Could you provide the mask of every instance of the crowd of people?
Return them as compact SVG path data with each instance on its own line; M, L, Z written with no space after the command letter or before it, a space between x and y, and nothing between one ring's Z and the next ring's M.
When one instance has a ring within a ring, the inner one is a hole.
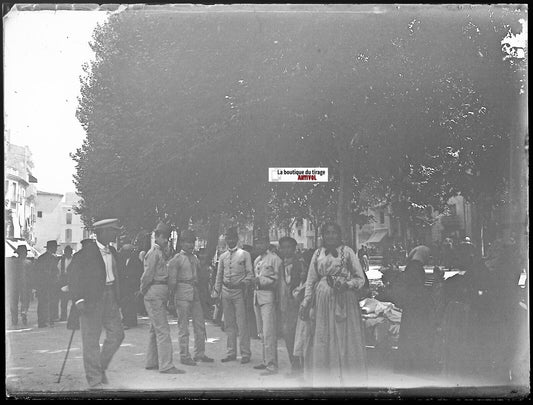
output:
M32 288L36 290L38 326L44 328L68 317L68 328L81 328L86 378L91 389L102 389L107 382L105 371L125 337L124 329L136 327L139 313L150 319L145 368L167 374L181 374L187 371L176 367L168 317L178 318L179 362L185 366L195 366L199 362L214 363L205 353L206 319L221 326L227 337L227 351L221 362L239 361L244 365L252 361L250 339L260 339L262 344L260 362L252 367L265 376L278 374L278 338L284 341L291 368L288 377L302 376L309 383L320 386L367 385L367 356L360 301L371 297L397 305L402 312L395 369L399 372L427 373L436 372L451 376L477 375L487 369L509 370L509 354L501 347L509 336L502 332L502 324L511 332L515 306L512 290L516 285L501 276L503 271L490 271L467 238L457 246L454 267L459 273L445 280L445 271L436 265L432 289L427 289L425 268L432 254L431 249L420 244L407 254L405 271L399 272L394 265L383 276L381 290L371 294L366 272L369 268L369 251L364 245L357 253L342 242L341 228L335 223L326 223L322 229L322 248L299 252L294 238L282 237L277 247L271 245L267 233L259 231L254 237L254 246L240 245L237 228L227 228L212 261L204 247L195 252L196 233L188 228L181 233L177 251L170 242L171 228L160 222L154 231L155 242L151 243L149 234L139 235L133 242L123 244L117 253L112 245L121 229L114 218L93 223L96 239L85 239L80 250L74 254L68 246L61 257L56 256L57 244L54 240L47 243L45 252L32 265L26 258L26 247L20 246L8 272L9 297L12 324L17 325L19 312L25 325ZM193 354L189 352L191 320L194 340ZM106 332L104 343L99 347L102 330ZM492 269L503 265L492 260Z

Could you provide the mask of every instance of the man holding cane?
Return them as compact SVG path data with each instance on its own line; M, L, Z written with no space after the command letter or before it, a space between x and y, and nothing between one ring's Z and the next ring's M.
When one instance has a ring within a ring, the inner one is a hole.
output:
M74 302L79 313L83 350L83 361L88 383L91 390L103 390L103 385L108 383L105 372L124 338L124 333L118 303L119 292L118 277L118 259L116 249L109 244L116 240L117 234L120 229L117 219L105 219L94 223L93 228L97 237L96 241L88 241L74 257L69 268L70 272L69 287ZM100 349L100 338L103 327L106 331L106 337Z

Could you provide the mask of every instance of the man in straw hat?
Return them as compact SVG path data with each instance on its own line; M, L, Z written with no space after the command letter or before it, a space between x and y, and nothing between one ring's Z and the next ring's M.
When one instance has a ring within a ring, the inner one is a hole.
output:
M257 323L258 333L261 338L263 347L263 363L254 367L256 369L265 370L261 375L267 375L276 374L278 370L277 347L277 325L276 306L278 282L282 260L276 255L268 250L269 244L268 234L264 231L259 231L255 237L254 244L259 255L254 262L254 272L255 276L253 283L255 287L254 298L255 311Z
M244 296L244 292L253 277L251 258L250 254L237 246L238 240L237 228L231 228L226 231L226 242L229 249L220 256L219 261L216 282L212 297L217 298L221 297L224 315L225 331L227 335L227 356L220 361L224 362L233 361L237 359L237 329L239 334L241 358L241 363L244 364L250 362L251 355L249 329L248 331Z
M205 355L205 343L206 335L204 315L200 298L199 284L200 270L200 264L198 258L193 254L196 238L194 231L190 230L184 230L181 235L181 251L174 256L168 263L168 269L171 278L177 280L176 289L170 292L174 297L178 315L180 358L182 364L186 365L195 366L197 361L206 362L213 362L214 360ZM194 335L194 359L192 359L189 350L189 316L192 316Z
M83 360L87 381L91 390L101 390L108 382L105 372L124 338L124 333L118 304L119 292L118 268L119 262L116 250L110 243L115 241L120 228L117 219L104 219L94 223L92 227L96 235L96 240L88 240L82 244L82 249L75 254L69 267L69 284L68 288L79 315L83 349ZM107 332L102 347L100 347L100 337L103 328Z
M176 282L175 277L169 277L166 252L171 232L170 226L160 222L154 231L155 243L146 254L143 259L144 269L140 283L140 291L143 296L146 309L151 322L150 326L145 368L149 370L157 370L161 373L168 374L180 374L185 372L176 368L173 363L173 354L172 343L168 321L166 305L169 299L169 291L174 290Z
M58 277L58 270L57 265L58 259L55 254L58 246L57 241L52 240L47 242L46 247L46 252L39 256L36 261L34 269L36 281L36 287L38 303L37 311L38 319L38 327L42 328L53 325L53 321L51 318L51 310L50 312L52 288L54 287Z

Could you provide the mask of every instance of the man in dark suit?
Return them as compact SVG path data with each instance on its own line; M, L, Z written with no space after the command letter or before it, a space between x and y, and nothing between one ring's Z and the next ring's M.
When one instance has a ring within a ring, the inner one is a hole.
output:
M53 314L51 312L53 288L56 287L59 272L57 267L58 259L55 254L58 246L57 241L53 240L46 243L46 252L39 256L35 263L34 272L35 270L36 285L38 304L37 308L38 322L38 327L42 328L53 325Z
M121 263L120 269L123 271L119 274L121 290L120 304L124 328L127 329L137 326L137 298L136 293L139 289L139 285L143 270L143 264L139 258L139 252L134 245L126 244L119 250L119 255Z
M93 224L93 229L97 237L96 241L85 243L80 251L75 254L69 268L69 289L79 314L82 337L84 366L87 380L91 390L103 390L103 385L108 383L105 373L113 356L124 339L124 335L118 301L120 296L118 273L119 260L115 248L109 244L116 240L117 232L120 228L116 219L104 219ZM100 350L100 338L103 327L106 331L106 337Z

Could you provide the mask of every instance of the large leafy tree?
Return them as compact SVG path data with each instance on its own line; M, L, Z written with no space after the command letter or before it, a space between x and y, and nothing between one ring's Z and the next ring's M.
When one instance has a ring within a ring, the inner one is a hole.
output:
M347 236L351 224L361 220L360 212L374 201L389 201L406 222L427 205L442 206L449 197L459 192L474 200L482 188L492 202L505 185L505 171L498 165L509 139L509 119L501 102L514 103L517 83L512 66L502 61L499 43L508 22L516 17L506 10L483 7L466 12L448 14L419 8L381 14L269 13L213 13L122 12L97 29L92 44L96 57L83 80L78 116L87 132L87 139L74 156L78 165L76 182L85 203L81 210L86 219L112 213L133 227L151 227L157 218L166 218L179 226L193 218L209 220L213 235L217 234L221 211L240 215L253 214L257 223L265 223L271 206L274 221L280 224L289 217L330 218L332 207ZM325 166L330 168L332 205L321 187L269 187L266 168L278 166ZM330 211L317 213L326 200Z

